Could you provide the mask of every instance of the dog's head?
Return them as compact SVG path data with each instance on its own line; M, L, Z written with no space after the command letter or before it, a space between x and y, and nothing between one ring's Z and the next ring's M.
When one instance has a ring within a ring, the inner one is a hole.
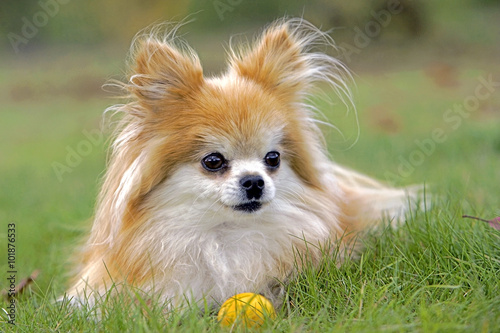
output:
M117 215L122 216L122 221L132 220L150 207L151 202L188 207L242 215L255 215L273 205L277 197L298 196L297 190L304 186L321 187L320 172L316 166L323 157L320 135L312 117L312 111L306 101L311 88L316 81L325 81L338 91L346 91L344 67L335 59L322 53L315 53L312 48L319 43L323 45L329 42L328 36L301 20L279 21L268 28L253 46L230 52L229 68L223 76L205 79L197 55L186 46L175 46L172 38L160 39L148 36L136 42L132 73L125 87L134 101L119 108L126 116L114 145L111 165L108 172L103 196L115 196L107 201Z

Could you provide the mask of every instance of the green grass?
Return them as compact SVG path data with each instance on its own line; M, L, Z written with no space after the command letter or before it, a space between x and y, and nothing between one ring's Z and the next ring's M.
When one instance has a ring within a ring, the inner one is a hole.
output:
M497 90L455 129L442 118L446 110L473 93L478 83L477 77L492 75L499 81L500 65L485 55L484 62L464 56L451 62L450 85L437 83L432 77L433 66L441 58L431 55L424 62L418 52L414 63L425 63L422 67L412 68L412 58L398 65L398 70L367 69L358 72L356 98L361 129L355 146L334 132L327 134L332 158L366 173L384 179L388 171L396 175L401 158L406 159L419 148L415 142L428 139L435 128L442 128L447 137L434 148L412 172L395 180L399 185L425 182L435 198L428 212L414 212L400 229L383 228L365 239L366 249L358 260L348 260L338 267L332 258L325 258L320 268L308 269L287 285L288 301L278 314L278 319L265 327L265 331L288 332L317 331L334 332L498 332L500 328L500 233L482 222L460 218L464 214L492 218L499 215L500 153L500 95ZM83 132L100 128L102 110L114 102L94 92L96 82L120 73L122 57L102 65L92 64L92 51L73 59L70 55L50 61L54 54L11 60L8 68L3 64L0 84L2 119L0 126L0 240L2 250L0 256L0 290L7 286L7 224L16 223L16 258L17 282L39 268L41 272L31 289L16 300L16 328L6 324L6 314L0 310L0 331L41 332L61 331L208 332L220 330L214 314L200 314L200 309L166 315L162 304L138 302L130 305L123 301L103 300L101 321L89 320L90 313L69 308L66 304L53 302L65 290L73 267L71 258L90 226L94 202L105 163L105 140L91 145L91 149L71 171L58 177L53 168L53 162L66 163L68 148L76 150L86 138ZM351 139L355 137L356 128L352 113L346 117L342 112L324 113ZM8 303L1 299L0 307L6 308Z

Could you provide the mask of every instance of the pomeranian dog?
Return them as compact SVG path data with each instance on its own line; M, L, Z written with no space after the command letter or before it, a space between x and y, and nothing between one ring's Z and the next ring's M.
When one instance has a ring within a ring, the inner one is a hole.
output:
M228 70L219 77L205 77L197 55L171 33L150 33L137 37L132 46L132 64L128 82L122 84L130 103L113 107L123 115L114 140L89 239L82 254L79 274L67 294L74 304L93 305L103 294L118 293L127 285L157 296L170 307L181 307L187 302L205 302L215 307L233 295L242 292L261 293L278 306L282 301L285 281L301 271L302 264L296 258L305 258L313 264L319 261L327 244L335 244L344 249L357 235L383 219L402 220L409 209L417 207L420 196L419 188L392 188L330 161L313 107L309 102L318 84L327 84L349 104L352 100L348 87L351 75L340 61L318 50L333 45L329 36L302 19L282 19L269 26L253 44L229 49Z

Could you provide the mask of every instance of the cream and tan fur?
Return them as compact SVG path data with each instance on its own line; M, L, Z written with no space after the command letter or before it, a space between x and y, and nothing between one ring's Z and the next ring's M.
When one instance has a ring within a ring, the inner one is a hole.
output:
M325 244L339 242L344 244L385 217L402 220L406 211L419 199L418 188L400 189L391 188L330 161L308 99L317 84L326 83L349 103L348 72L338 60L316 50L332 44L328 36L301 19L279 20L268 27L253 45L230 50L228 70L220 76L205 78L197 55L185 45L180 45L173 33L159 37L158 33L139 36L133 45L133 63L128 82L123 84L131 99L129 103L115 107L123 116L114 141L89 240L81 257L81 269L74 284L67 293L75 304L92 304L113 286L118 293L122 286L132 286L156 295L168 305L179 308L186 301L205 301L215 306L236 293L251 292L262 293L277 305L281 302L283 282L302 268L295 258L300 257L316 262Z

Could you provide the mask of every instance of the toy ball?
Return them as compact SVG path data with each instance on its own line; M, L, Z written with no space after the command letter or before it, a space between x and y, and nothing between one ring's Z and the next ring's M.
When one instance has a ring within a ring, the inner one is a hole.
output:
M240 293L230 298L223 303L218 313L217 319L222 327L231 327L237 325L243 325L249 328L261 327L267 319L276 319L276 314L275 309L270 301L261 295L253 293Z

